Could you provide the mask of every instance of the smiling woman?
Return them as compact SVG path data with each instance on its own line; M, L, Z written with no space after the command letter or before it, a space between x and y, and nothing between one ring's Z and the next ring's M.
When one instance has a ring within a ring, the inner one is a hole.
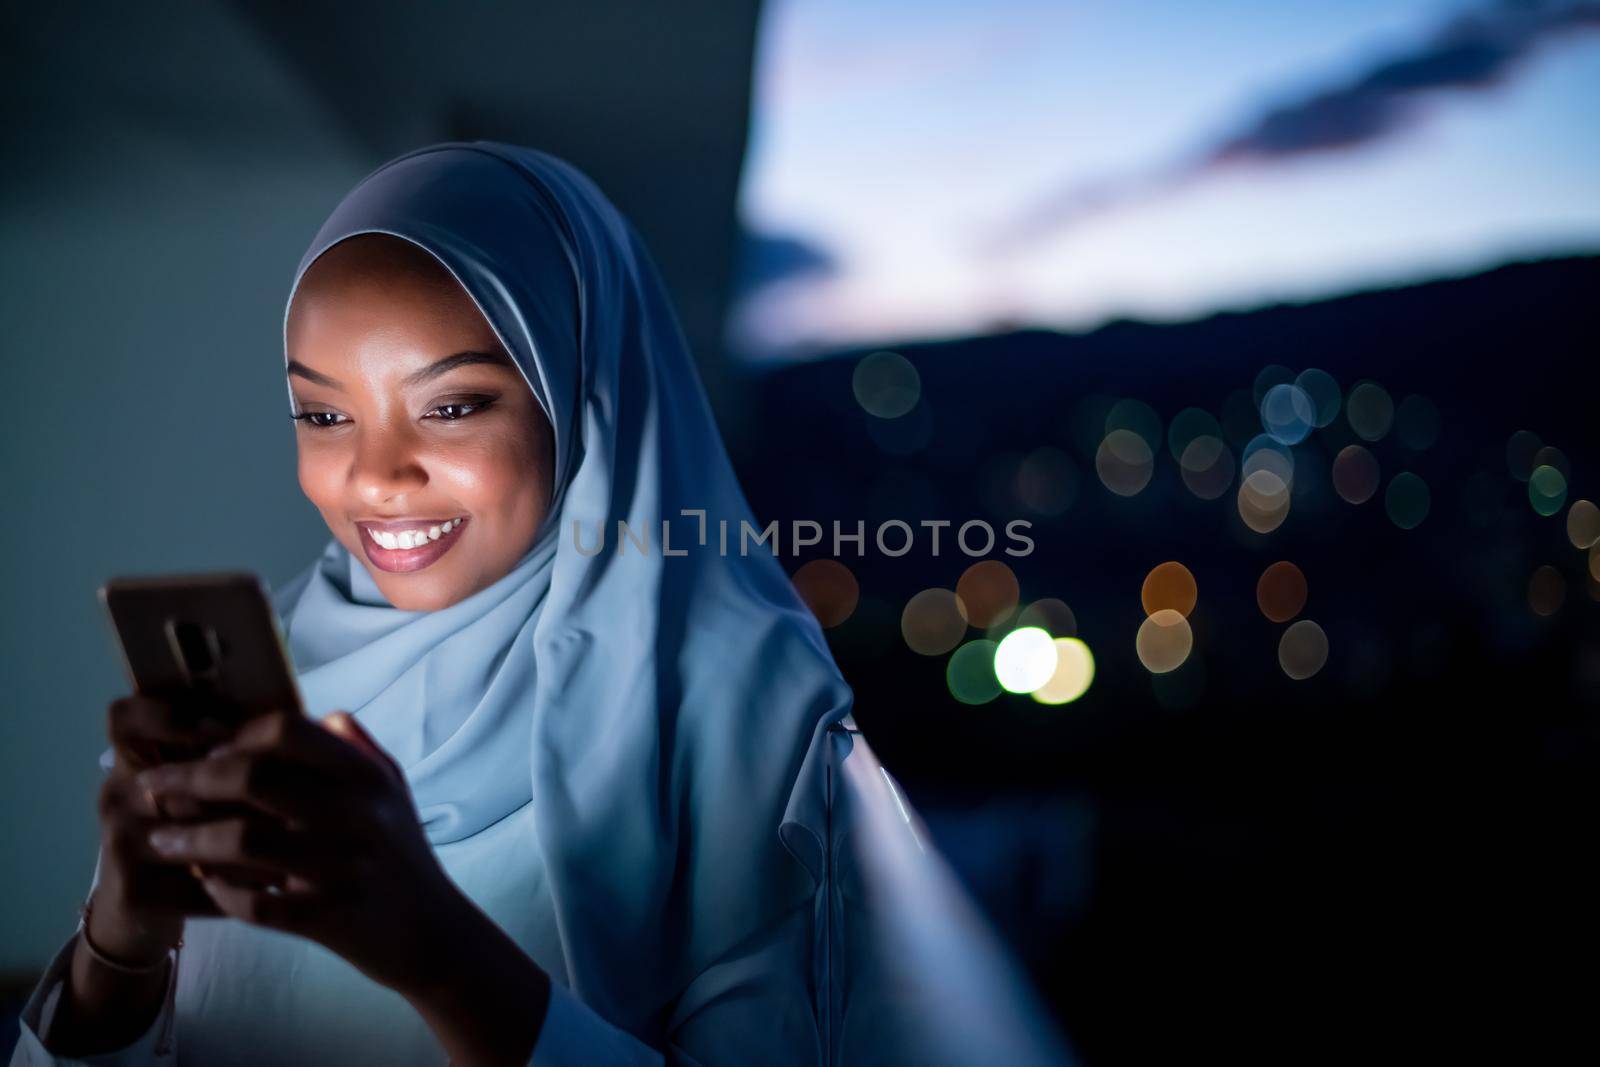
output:
M834 984L838 932L828 777L852 699L816 624L772 554L725 554L708 545L669 555L586 554L556 533L563 527L655 529L690 509L731 525L753 524L659 275L632 226L577 168L535 149L479 141L423 147L380 166L341 201L302 257L285 312L285 363L302 488L333 536L317 560L272 594L307 715L269 714L218 736L225 710L132 697L113 704L100 807L102 851L80 929L58 954L23 1012L19 1063L234 1064L381 1064L818 1063L835 1061L842 1036L876 1031L841 1023L851 992ZM185 760L152 764L141 755L153 739L179 746Z
M300 486L344 548L370 564L374 581L391 605L408 610L434 610L447 606L505 575L531 546L549 509L554 468L552 429L528 383L473 300L436 258L411 242L386 234L363 234L341 241L318 258L302 277L287 319L288 373L294 400Z

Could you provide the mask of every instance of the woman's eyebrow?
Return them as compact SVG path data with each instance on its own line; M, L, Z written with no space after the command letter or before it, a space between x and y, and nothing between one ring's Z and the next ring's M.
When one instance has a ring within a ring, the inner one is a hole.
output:
M409 388L443 375L459 367L477 364L488 364L505 367L511 366L510 360L498 353L474 351L467 351L445 357L426 367L409 375L402 381L402 385Z
M287 365L287 374L300 376L313 383L342 391L342 385L336 380L312 369L296 361L290 360Z
M402 382L402 386L409 388L441 376L459 367L476 364L487 364L505 367L511 367L511 361L500 353L467 351L445 357L426 367L407 376ZM286 372L290 375L298 375L313 383L342 391L342 384L335 379L316 371L297 361L289 361Z

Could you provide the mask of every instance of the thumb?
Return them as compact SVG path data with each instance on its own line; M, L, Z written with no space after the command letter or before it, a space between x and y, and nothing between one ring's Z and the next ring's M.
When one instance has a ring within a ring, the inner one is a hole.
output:
M321 720L323 726L331 732L349 742L385 768L397 782L403 784L405 780L403 771L390 754L379 745L356 719L346 711L335 711Z

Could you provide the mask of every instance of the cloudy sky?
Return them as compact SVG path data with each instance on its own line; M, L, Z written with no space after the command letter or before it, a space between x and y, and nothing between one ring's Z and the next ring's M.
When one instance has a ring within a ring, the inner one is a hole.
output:
M1471 271L1511 259L1600 249L1600 3L1509 4L1467 0L1364 0L1295 4L1272 0L987 0L769 0L758 53L752 135L739 208L752 239L745 293L730 321L732 343L753 359L796 357L845 347L978 333L1018 323L1080 330L1119 316L1165 321Z

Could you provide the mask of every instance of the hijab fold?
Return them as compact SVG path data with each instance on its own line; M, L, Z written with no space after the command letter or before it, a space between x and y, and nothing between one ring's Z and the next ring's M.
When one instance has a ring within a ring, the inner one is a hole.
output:
M601 1014L649 1040L688 981L740 942L814 896L824 875L826 731L849 712L851 697L814 620L769 552L720 554L714 535L699 543L700 522L756 525L728 460L688 348L654 264L631 225L582 171L540 150L480 141L439 144L404 154L367 175L332 212L298 266L289 300L312 262L337 243L360 234L389 233L427 250L461 283L512 355L551 423L556 441L553 504L536 541L512 572L454 605L432 612L399 611L386 601L364 566L337 542L273 596L308 709L314 716L348 709L404 767L428 837L438 848L471 836L529 804L561 934L569 987ZM650 538L646 552L616 539L619 520ZM672 523L673 556L662 554L662 521Z

